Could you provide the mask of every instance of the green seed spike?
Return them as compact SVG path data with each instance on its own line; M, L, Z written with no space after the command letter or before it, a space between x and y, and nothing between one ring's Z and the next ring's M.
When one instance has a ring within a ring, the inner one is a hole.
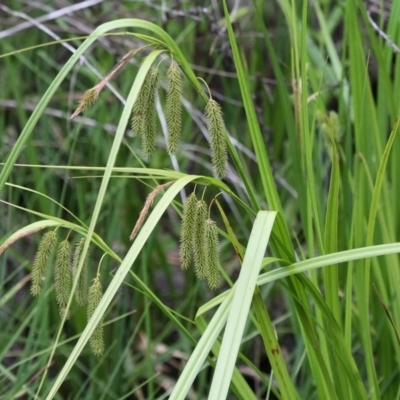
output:
M63 316L66 310L67 305L71 291L72 284L71 257L71 251L69 241L66 239L59 243L55 265L55 286L56 298L60 315Z
M221 108L215 100L210 99L207 104L205 110L205 114L207 121L207 125L210 135L210 145L212 156L212 163L216 174L219 178L223 178L226 174L227 170L227 162L228 158L225 127L224 125Z
M132 112L131 127L135 135L143 134L143 123L144 105L147 97L146 94L146 89L144 82L139 92L136 100L133 106Z
M206 222L206 239L208 254L208 264L207 281L208 285L212 290L217 289L220 285L219 259L219 244L217 227L215 222L209 218Z
M177 152L181 134L182 118L182 105L180 99L182 92L182 81L179 67L172 63L167 72L167 81L168 89L166 97L166 117L168 132L167 150L170 155L175 155Z
M84 261L80 276L79 277L78 282L75 293L75 300L79 306L83 306L87 303L88 293L88 253L87 253ZM74 253L73 258L72 269L74 278L75 278L77 270L79 263L81 253L85 242L85 238L81 238L76 244Z
M46 274L45 271L48 261L57 243L57 235L56 231L51 231L44 234L38 248L33 264L32 271L31 294L35 296L39 295L42 289L44 279Z
M199 200L196 205L196 214L194 226L193 240L194 254L194 262L195 270L196 274L199 279L203 279L207 278L208 262L208 253L206 237L206 229L207 209L206 204L203 200Z
M180 260L182 269L186 269L190 266L193 261L194 247L194 228L196 219L197 203L197 198L194 191L188 198L186 202L184 207L181 228L180 251Z
M89 289L88 303L87 314L88 320L91 318L96 308L100 302L103 295L102 287L99 274L93 281L92 285ZM100 356L104 353L103 322L103 317L94 330L89 340L89 343L92 351L96 356Z
M135 135L140 135L144 134L145 122L145 118L146 108L148 103L149 93L149 86L150 72L148 72L144 81L141 87L136 100L133 106L132 112L131 127Z
M142 151L145 157L150 158L155 148L155 143L157 132L157 121L156 104L158 85L158 70L155 68L151 68L144 84L146 86L147 96L144 103L143 108L144 108L142 118L142 128L143 132L142 137Z

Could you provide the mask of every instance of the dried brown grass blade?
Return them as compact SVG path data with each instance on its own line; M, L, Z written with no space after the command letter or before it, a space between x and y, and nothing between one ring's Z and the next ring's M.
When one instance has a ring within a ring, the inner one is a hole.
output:
M6 250L13 244L22 238L33 234L34 233L47 228L47 226L37 226L39 227L35 227L28 230L22 231L20 233L13 235L6 240L0 247L0 256Z
M172 184L174 182L168 182L164 184L157 186L148 196L141 212L132 232L130 236L130 240L133 240L136 236L143 224L151 207L155 197L166 188Z
M125 54L122 58L106 76L96 85L90 89L86 91L83 97L79 103L78 107L75 111L70 118L71 120L93 104L97 99L101 91L110 80L124 67L127 62L139 52L142 48L132 50Z

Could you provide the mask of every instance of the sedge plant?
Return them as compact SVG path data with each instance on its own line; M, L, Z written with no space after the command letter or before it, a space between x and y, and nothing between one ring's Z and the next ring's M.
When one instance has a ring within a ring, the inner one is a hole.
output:
M95 384L115 399L118 389L96 379L110 354L119 350L127 364L138 362L131 350L144 325L148 338L155 328L150 317L152 306L159 308L169 330L178 334L189 353L171 387L165 389L152 364L156 350L147 344L146 383L147 398L160 398L160 387L170 399L185 399L201 389L201 396L211 399L239 398L316 399L400 399L398 386L400 358L400 303L397 297L399 280L397 228L397 159L400 106L397 56L393 56L395 48L379 38L362 1L346 0L341 6L329 2L280 0L275 5L288 31L289 54L285 68L272 41L263 1L253 0L251 9L241 9L233 16L223 0L221 26L226 31L238 86L223 83L227 95L239 97L243 107L241 130L235 130L235 112L226 113L213 95L212 86L199 79L181 46L159 26L145 20L132 18L110 21L98 27L76 50L49 85L9 153L0 174L0 188L4 207L15 208L34 216L37 220L5 236L0 248L0 255L28 237L43 232L31 269L30 290L36 304L31 306L25 323L37 328L36 307L47 308L54 288L60 319L52 343L41 343L40 349L27 342L32 354L24 354L27 366L31 356L40 358L34 390L27 383L30 369L18 376L1 362L3 379L31 398L56 399L76 369L87 373L85 346L90 343L94 367L83 387ZM140 58L140 65L127 95L112 142L107 149L106 166L54 165L29 164L29 168L74 172L82 170L97 174L101 181L95 192L88 225L57 200L46 195L43 184L33 189L13 183L14 170L27 167L16 164L51 100L67 76L92 44L112 31L137 38L141 45L131 50L96 85L86 89L72 117L95 110L115 75L131 67L130 61ZM148 281L157 227L168 209L179 217L179 234L175 241L182 273L188 281L192 275L190 291L197 294L204 286L211 296L189 316L170 308ZM170 159L179 158L186 141L192 140L182 105L186 91L200 101L208 134L210 174L195 174L145 166L157 161L160 140L159 105L165 99L165 148ZM109 196L117 201L119 187L112 183L130 177L150 188L131 229L129 248L121 255L101 234L101 211L111 207ZM245 45L237 40L231 19L250 17L263 38L259 48L266 50L275 81L274 92L261 95L262 114L253 97L254 83L249 77L256 71L262 71L265 61L253 55L247 61ZM106 328L121 317L113 314L122 287L144 299L136 327L126 343L112 342ZM140 167L117 165L128 128L140 139ZM295 339L290 355L282 342L284 331L274 317L271 300L275 291L284 304L279 311L287 312L283 323ZM270 367L265 371L249 357L249 345L257 338ZM32 193L39 198L40 210L16 204L13 192ZM380 66L375 88L367 64L372 56ZM240 266L237 279L230 281L227 253ZM239 365L246 365L257 378L258 385L250 385ZM394 16L400 5L394 4L386 29L395 36ZM48 373L57 356L66 358L54 377ZM340 53L331 37L336 28L343 31ZM89 246L101 254L97 268L92 269ZM64 337L70 323L80 328L76 337ZM48 201L63 214L57 216L43 211ZM13 286L0 301L4 306L19 288ZM274 133L270 145L262 128L266 123ZM107 257L116 265L109 274L103 263ZM8 343L13 344L26 325L22 325ZM236 208L244 218L237 224L233 217ZM312 30L313 16L318 22L321 31ZM273 155L279 159L281 170L277 173ZM135 389L126 396L142 389L138 379ZM11 350L7 344L0 360ZM86 319L78 318L83 307ZM117 372L122 362L114 361ZM283 186L279 175L285 173ZM70 340L70 352L64 351ZM166 83L165 95L160 85Z

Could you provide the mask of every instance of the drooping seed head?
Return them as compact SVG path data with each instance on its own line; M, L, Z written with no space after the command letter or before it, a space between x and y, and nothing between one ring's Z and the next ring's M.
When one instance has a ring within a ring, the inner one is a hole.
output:
M219 244L217 227L215 222L209 218L208 218L206 222L206 237L208 256L207 282L210 289L217 289L220 285L219 259Z
M196 215L194 225L193 243L194 253L194 262L195 270L196 274L199 279L203 279L207 278L208 258L207 244L206 237L206 229L207 209L206 204L204 200L199 200L196 205Z
M56 231L51 231L45 233L42 238L35 256L32 269L31 294L35 296L39 295L42 289L46 273L46 267L49 259L57 243L57 235Z
M182 269L187 269L191 264L193 260L194 250L194 243L195 225L197 209L197 197L194 191L188 198L185 204L183 212L181 227L180 250L180 260Z
M216 174L219 178L223 178L226 174L227 170L228 153L227 152L227 142L226 144L227 137L221 109L218 103L214 100L210 99L207 104L205 110L205 114L207 121L207 125L210 136L210 147L212 155L212 163Z
M172 63L167 72L167 81L168 89L166 97L166 118L168 130L167 150L170 155L175 155L177 152L181 134L182 118L182 106L180 98L182 93L182 82L180 70L178 66Z
M87 314L88 320L91 318L95 310L100 302L103 295L102 284L101 286L100 276L98 275L93 281L93 282L89 289L88 303ZM104 353L104 349L103 318L102 318L94 330L89 340L90 347L95 356L99 356Z
M63 316L66 311L67 304L71 293L72 282L71 259L71 252L70 245L68 239L66 239L59 243L55 264L55 290L57 303L60 315Z

